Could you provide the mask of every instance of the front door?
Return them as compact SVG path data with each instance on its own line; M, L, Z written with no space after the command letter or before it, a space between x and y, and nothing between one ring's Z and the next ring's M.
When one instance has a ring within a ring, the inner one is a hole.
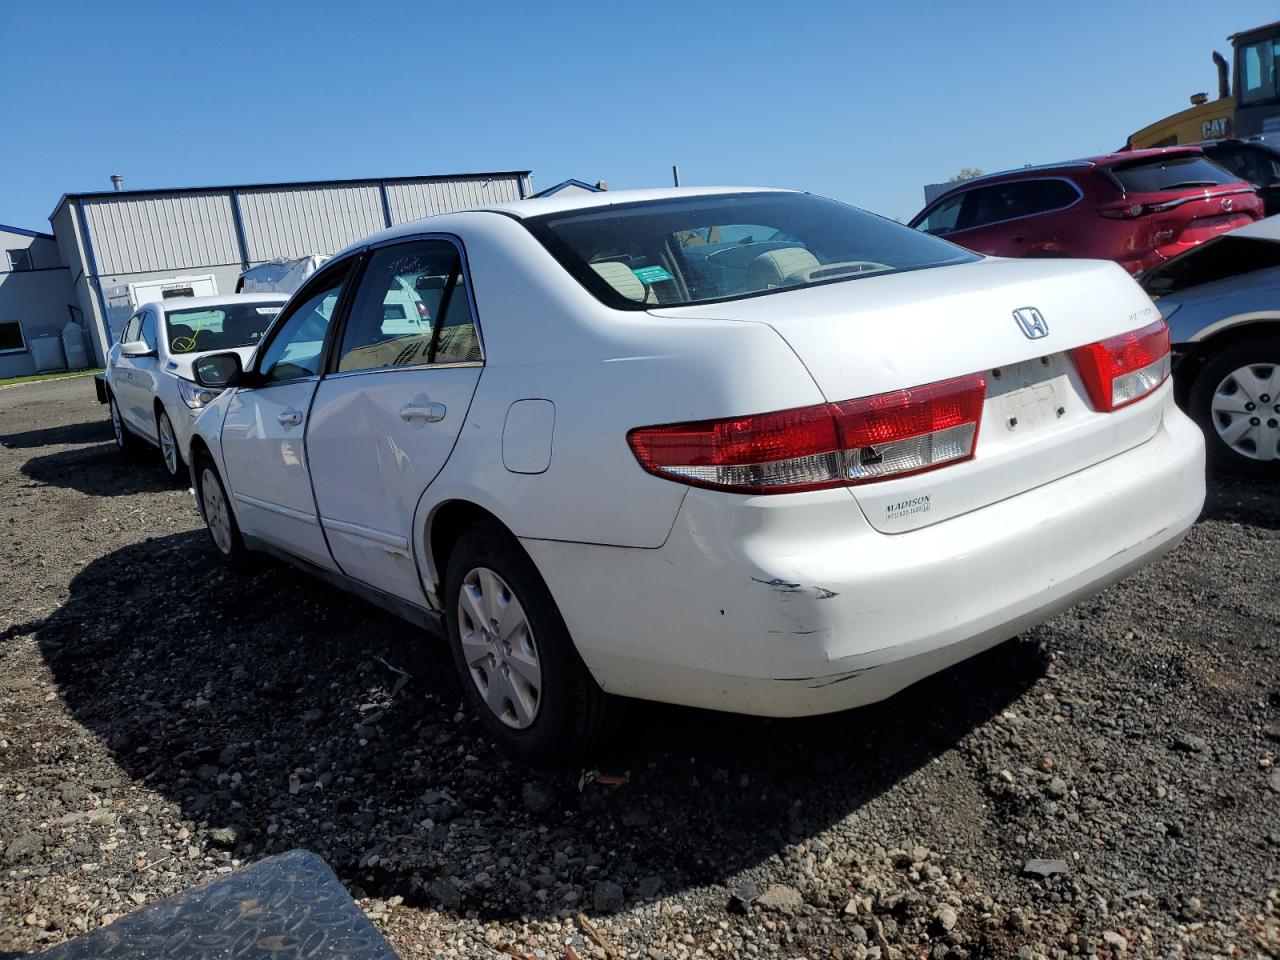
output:
M328 373L318 386L307 436L307 448L319 513L332 553L344 573L397 596L423 604L424 591L412 550L414 515L421 496L447 460L457 439L482 369L481 347L474 320L459 246L448 238L404 241L373 250L354 296Z
M239 388L231 399L223 425L221 441L226 477L242 533L268 542L326 569L336 569L319 524L304 447L308 417L319 378L329 324L342 295L350 264L349 259L316 276L285 308L257 356L248 388Z

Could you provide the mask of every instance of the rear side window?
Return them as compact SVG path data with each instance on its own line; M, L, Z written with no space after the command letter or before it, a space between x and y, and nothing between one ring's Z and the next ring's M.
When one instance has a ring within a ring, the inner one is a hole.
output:
M522 221L571 274L606 305L626 309L685 305L755 296L808 285L848 281L863 277L973 261L980 258L945 242L845 204L805 194L763 192L650 201L546 215Z
M1111 168L1111 174L1118 181L1125 193L1154 193L1223 185L1238 182L1237 177L1200 154L1151 157L1119 164Z
M380 248L371 255L350 310L339 355L338 371L347 372L431 363L479 361L479 343L470 312L459 251L449 240L435 239L408 242Z
M959 217L958 229L974 228L1028 216L1044 214L1070 206L1079 198L1080 193L1074 185L1064 179L1037 179L1022 181L1009 181L976 188L967 193L964 206Z

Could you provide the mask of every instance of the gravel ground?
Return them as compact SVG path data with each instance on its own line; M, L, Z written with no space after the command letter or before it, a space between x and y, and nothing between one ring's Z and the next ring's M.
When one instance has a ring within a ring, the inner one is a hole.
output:
M87 379L0 389L0 952L41 949L270 853L303 846L322 855L403 957L837 957L1280 956L1280 492L1272 485L1220 481L1188 542L1163 562L1032 632L875 707L817 720L773 722L637 705L604 773L537 777L500 759L466 711L445 650L393 618L271 562L249 575L218 567L188 493L163 483L158 457L122 460Z

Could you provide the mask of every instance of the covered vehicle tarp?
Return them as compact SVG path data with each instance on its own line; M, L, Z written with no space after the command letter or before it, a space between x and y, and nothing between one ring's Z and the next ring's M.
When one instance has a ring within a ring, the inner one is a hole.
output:
M1139 280L1144 289L1154 297L1280 265L1280 215L1263 219L1212 238L1144 273Z
M236 293L274 292L290 294L297 290L308 276L315 272L329 257L325 255L312 254L301 258L290 260L278 258L247 269L240 276L236 289Z

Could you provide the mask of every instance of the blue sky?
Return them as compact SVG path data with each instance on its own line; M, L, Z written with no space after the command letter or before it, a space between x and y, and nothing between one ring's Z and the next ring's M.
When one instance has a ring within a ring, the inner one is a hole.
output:
M922 186L973 166L987 171L1108 151L1144 124L1186 105L1189 93L1216 90L1210 50L1228 51L1226 35L1277 19L1274 0L1037 3L676 2L616 3L257 2L183 3L0 0L0 59L8 83L0 105L0 221L41 230L61 193L110 188L109 174L123 174L128 188L532 169L536 189L572 176L618 188L666 185L677 162L685 184L760 184L803 188L905 220L922 205Z

